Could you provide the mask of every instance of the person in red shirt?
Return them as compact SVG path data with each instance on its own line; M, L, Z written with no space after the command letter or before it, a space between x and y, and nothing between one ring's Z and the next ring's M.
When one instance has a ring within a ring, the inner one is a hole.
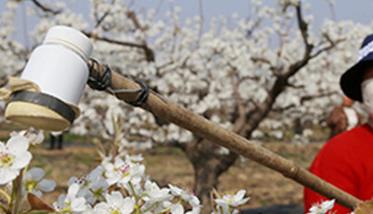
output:
M315 158L310 168L311 172L330 183L364 201L373 199L373 103L373 34L365 38L359 51L357 63L349 69L341 76L340 83L341 88L344 94L351 99L362 103L369 116L368 123L364 124L335 136L326 143ZM324 197L308 188L304 188L304 208L306 213L312 205L313 205L329 199ZM337 203L330 212L340 214L349 213L353 211Z

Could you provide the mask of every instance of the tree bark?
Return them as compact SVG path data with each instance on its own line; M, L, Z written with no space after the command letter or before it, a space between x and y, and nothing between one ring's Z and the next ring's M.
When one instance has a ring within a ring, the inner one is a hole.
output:
M182 146L182 149L185 153L188 158L191 162L194 170L194 192L201 200L203 207L202 213L210 213L212 209L212 203L210 195L212 190L218 188L218 183L219 177L231 167L239 156L235 153L231 152L229 154L223 155L219 153L219 147L212 143L202 139L197 139L197 140Z
M194 189L195 193L199 198L201 200L202 208L202 213L209 213L212 209L212 205L210 197L210 192L211 194L212 189L217 188L219 175L216 174L216 164L214 163L214 159L210 158L205 162L200 162L200 164L193 164L194 172Z

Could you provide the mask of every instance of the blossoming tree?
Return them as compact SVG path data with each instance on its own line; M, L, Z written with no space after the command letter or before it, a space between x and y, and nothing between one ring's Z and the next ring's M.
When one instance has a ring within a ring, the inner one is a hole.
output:
M257 1L253 2L250 17L213 18L208 27L204 27L204 21L200 16L180 21L179 15L180 9L174 5L163 18L154 10L139 12L120 1L92 0L91 5L91 13L90 20L86 20L81 16L62 4L54 8L39 4L33 5L28 13L40 15L33 34L36 43L40 42L49 27L58 24L70 25L82 30L94 41L95 57L123 74L143 80L154 90L164 95L211 120L248 138L252 137L258 127L290 124L294 118L308 116L318 121L325 115L326 107L335 102L338 92L338 76L354 58L354 53L357 48L356 42L368 32L368 27L349 22L327 21L318 33L309 26L313 17L304 15L305 10L299 1L289 1L281 0L276 8L269 8ZM81 105L82 114L72 131L84 135L99 135L109 139L114 136L113 120L122 120L124 137L120 139L120 145L125 146L147 147L159 143L165 143L182 149L194 167L195 175L195 191L203 201L207 201L212 188L217 186L218 178L237 160L238 156L212 144L201 138L152 116L139 109L134 109L103 93L87 90ZM9 1L7 12L2 15L5 28L0 33L4 39L0 43L1 54L9 55L13 59L0 61L8 73L18 71L27 57L27 50L13 40L10 35L14 28L12 23L15 7L23 1ZM270 113L281 111L280 122L269 119Z

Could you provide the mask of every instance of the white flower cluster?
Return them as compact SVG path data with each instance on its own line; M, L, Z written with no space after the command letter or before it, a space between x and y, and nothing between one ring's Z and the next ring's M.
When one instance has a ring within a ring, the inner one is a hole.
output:
M112 214L128 214L135 213L150 214L154 213L191 214L195 214L200 213L201 209L200 200L194 195L171 184L166 187L161 187L156 183L150 180L145 174L145 166L141 163L143 159L142 156L119 155L115 157L108 157L104 158L99 166L83 177L72 177L68 182L69 186L66 194L60 195L57 201L53 204L53 208L45 205L55 213L88 214L101 214L105 213ZM42 140L36 132L23 131L19 133L12 133L12 136L6 144L0 142L0 187L12 186L15 199L22 200L28 193L32 193L34 196L41 197L43 192L49 192L53 191L56 185L54 181L45 178L45 173L43 169L37 167L26 170L31 161L31 154L28 150L30 143ZM238 212L236 208L246 203L249 199L245 197L245 191L243 190L234 195L226 195L215 199L217 213L226 214ZM9 203L13 203L5 191L0 191L0 194L9 198ZM21 187L22 192L19 195L16 190ZM19 184L17 178L22 178Z
M7 184L16 178L20 173L22 169L23 169L29 164L32 157L31 153L28 151L29 143L27 139L24 136L18 135L9 139L6 144L0 141L0 185L3 185Z
M6 144L0 141L0 187L10 185L12 185L12 182L18 177L22 177L21 183L19 183L21 191L21 198L26 196L26 193L32 193L37 196L41 198L43 192L50 192L54 190L55 186L55 182L51 180L45 178L45 173L43 169L35 167L27 169L30 162L32 158L32 154L28 150L29 146L37 144L43 141L43 137L41 133L34 130L28 131L22 131L18 133L15 132L11 133L11 137Z
M172 185L168 187L160 187L154 182L145 177L145 167L141 164L142 156L130 156L126 155L125 157L118 156L113 158L109 157L105 158L100 165L86 176L81 178L72 177L69 182L70 184L67 195L61 195L54 204L54 207L58 213L95 213L99 214L104 213L116 213L120 214L133 213L200 213L200 200L195 196L179 188Z
M110 214L115 213L121 214L140 213L149 214L153 213L192 214L200 213L201 207L199 199L195 196L171 184L166 187L160 187L145 176L145 167L141 164L142 156L131 156L127 155L123 157L118 156L113 158L109 157L105 158L100 165L86 176L81 178L74 177L70 179L69 184L68 193L59 197L57 202L54 203L54 207L57 213L90 213L99 214L106 213ZM215 199L217 213L226 214L239 212L236 208L246 203L249 199L245 197L246 192L243 189L234 195L224 195L223 197Z

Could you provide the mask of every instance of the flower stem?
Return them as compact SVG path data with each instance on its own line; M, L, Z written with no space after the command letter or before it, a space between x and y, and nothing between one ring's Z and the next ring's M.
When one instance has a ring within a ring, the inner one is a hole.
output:
M140 199L138 195L137 195L133 185L130 180L128 183L132 192L132 193L135 198L136 204L135 208L135 212L136 214L140 214L142 213L140 208L139 203L138 205Z
M133 196L134 195L136 202L137 203L139 199L138 195L137 195L133 185L131 181L128 182L128 183L132 192Z
M14 200L12 204L13 204L12 211L11 213L14 214L18 214L18 212L22 198L22 188L23 172L25 171L21 170L20 174L13 182L13 192L14 196L13 200Z

